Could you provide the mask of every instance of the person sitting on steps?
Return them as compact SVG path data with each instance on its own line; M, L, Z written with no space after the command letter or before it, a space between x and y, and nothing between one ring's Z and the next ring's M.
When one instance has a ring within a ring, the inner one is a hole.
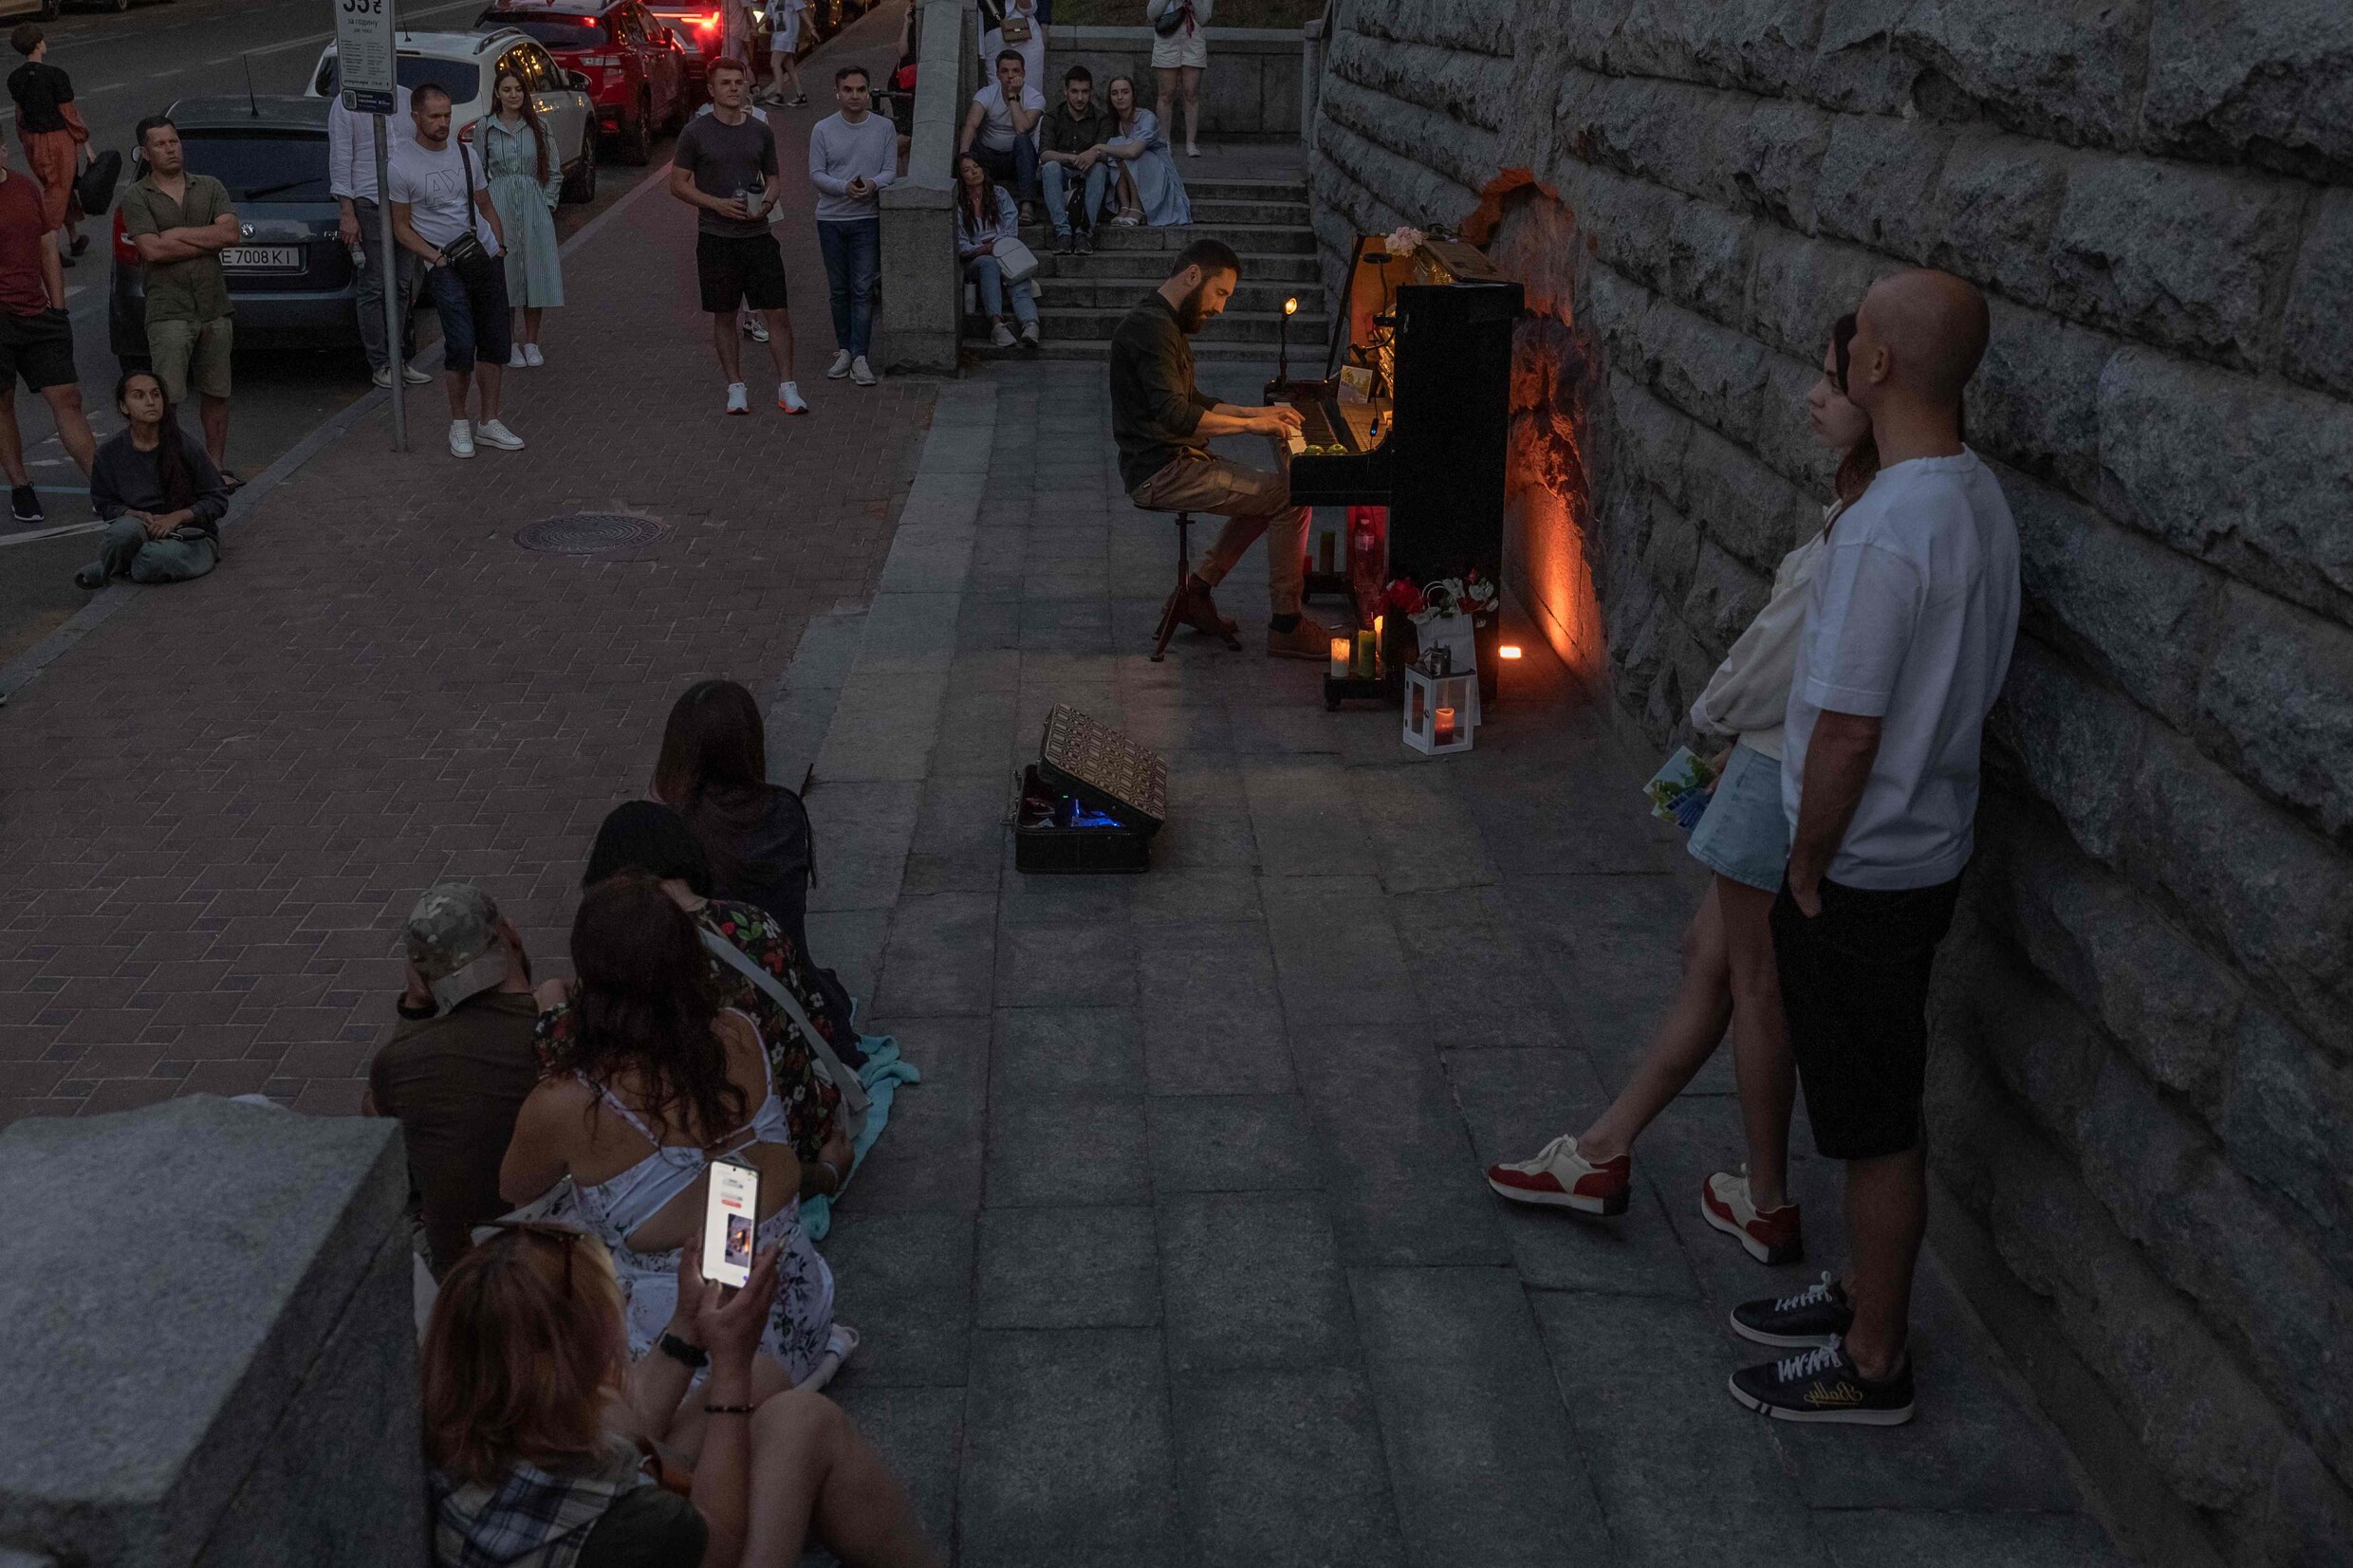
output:
M225 482L202 448L182 430L157 374L141 370L121 377L115 400L128 426L100 448L92 467L90 484L92 507L107 525L99 559L76 574L77 585L95 591L118 575L145 585L182 581L207 575L219 561L218 524L230 502Z

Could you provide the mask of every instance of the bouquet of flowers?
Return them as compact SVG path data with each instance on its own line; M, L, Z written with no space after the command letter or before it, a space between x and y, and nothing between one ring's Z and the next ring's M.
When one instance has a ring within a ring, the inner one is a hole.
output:
M1495 586L1473 570L1464 577L1439 580L1425 586L1419 593L1419 607L1406 612L1417 626L1436 620L1484 614L1491 605L1495 597ZM1392 584L1391 597L1396 599L1397 585Z
M1383 602L1385 613L1417 618L1424 602L1423 593L1407 579L1401 578L1392 581L1384 590Z
M1426 236L1422 231L1407 226L1400 225L1386 237L1385 248L1387 254L1397 257L1408 257L1422 245Z

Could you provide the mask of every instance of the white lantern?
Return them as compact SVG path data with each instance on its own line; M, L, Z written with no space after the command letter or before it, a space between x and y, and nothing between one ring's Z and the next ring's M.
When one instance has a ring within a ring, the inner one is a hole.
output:
M1404 669L1403 742L1412 748L1429 755L1442 755L1471 749L1479 716L1476 669L1442 675L1432 675L1416 666Z

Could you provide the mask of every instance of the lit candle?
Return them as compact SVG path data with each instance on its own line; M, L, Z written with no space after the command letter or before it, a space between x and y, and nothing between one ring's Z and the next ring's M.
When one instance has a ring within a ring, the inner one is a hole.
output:
M1519 645L1506 644L1501 646L1498 651L1500 657L1505 660L1519 660L1522 656L1522 650Z
M1329 644L1329 677L1335 679L1345 679L1349 673L1351 650L1350 640L1344 637L1333 637Z
M1455 710L1451 707L1438 707L1435 713L1435 744L1441 747L1452 745L1455 738Z

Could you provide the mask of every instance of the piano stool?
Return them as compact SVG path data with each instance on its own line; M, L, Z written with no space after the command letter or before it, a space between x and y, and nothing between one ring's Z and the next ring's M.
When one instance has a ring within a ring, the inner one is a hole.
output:
M1175 587L1165 602L1158 623L1151 662L1160 662L1178 624L1184 597L1190 575L1189 553L1189 529L1194 521L1187 510L1178 510L1175 515L1177 536L1177 557ZM1239 652L1242 646L1235 633L1230 631L1220 634L1228 648Z

